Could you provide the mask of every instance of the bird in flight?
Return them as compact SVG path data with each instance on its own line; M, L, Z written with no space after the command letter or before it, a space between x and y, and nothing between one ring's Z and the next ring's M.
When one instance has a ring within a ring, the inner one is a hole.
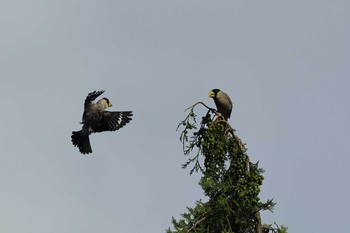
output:
M230 118L233 107L233 104L229 96L224 92L219 89L213 89L208 93L209 97L209 98L213 98L214 101L218 112L221 114L226 121Z
M115 131L121 128L131 121L131 117L133 116L132 111L106 111L107 108L112 106L112 103L107 98L103 98L99 99L96 103L94 101L97 97L104 93L104 91L94 91L89 93L85 100L84 106L84 110L81 124L83 124L81 131L72 131L71 141L76 148L77 146L81 154L87 154L92 153L92 150L90 142L89 135L93 133L108 131Z

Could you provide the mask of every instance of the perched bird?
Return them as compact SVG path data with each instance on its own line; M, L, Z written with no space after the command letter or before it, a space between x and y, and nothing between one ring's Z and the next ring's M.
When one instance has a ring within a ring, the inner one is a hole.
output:
M83 123L82 130L78 131L73 131L71 138L73 145L79 148L79 151L83 154L88 154L92 152L92 149L90 144L89 135L93 133L107 131L115 131L121 128L131 121L132 111L113 111L115 112L106 111L107 108L112 106L112 103L107 98L103 98L94 103L94 100L99 96L105 92L103 91L95 91L90 93L89 93L85 100L84 106L84 110L81 125Z
M218 89L213 89L208 93L209 97L209 98L213 98L218 112L223 116L226 121L230 118L233 107L233 104L229 96L224 92Z

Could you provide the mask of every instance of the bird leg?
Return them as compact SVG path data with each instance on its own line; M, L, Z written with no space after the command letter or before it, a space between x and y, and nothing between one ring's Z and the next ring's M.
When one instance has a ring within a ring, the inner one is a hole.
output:
M225 122L228 124L224 117L223 117L221 113L220 113L215 110L215 115L216 113L217 117L214 121L214 123Z

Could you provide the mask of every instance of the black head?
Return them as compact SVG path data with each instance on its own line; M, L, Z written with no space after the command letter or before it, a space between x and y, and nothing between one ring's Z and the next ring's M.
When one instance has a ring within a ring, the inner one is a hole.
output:
M105 98L101 98L105 100L107 104L111 104L110 103L109 99L104 97Z
M217 95L220 90L218 89L213 89L208 93L209 97L210 98L214 98L215 99Z

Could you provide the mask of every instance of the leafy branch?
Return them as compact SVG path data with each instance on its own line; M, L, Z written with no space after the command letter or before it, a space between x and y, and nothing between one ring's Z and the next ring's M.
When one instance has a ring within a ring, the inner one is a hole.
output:
M280 226L276 224L278 223L274 223L275 227L272 227L272 224L264 224L263 227L263 233L269 233L267 232L276 233L287 233L288 228L282 225Z
M205 194L210 200L206 203L198 202L195 208L187 208L188 212L181 215L184 218L177 221L173 218L172 222L175 230L167 230L168 233L188 233L193 232L202 233L206 232L217 233L266 233L270 232L275 233L286 233L287 229L283 226L275 228L269 225L262 224L260 215L260 211L267 210L272 211L275 204L272 199L262 203L258 197L264 177L262 175L263 169L259 168L258 163L252 163L247 155L245 146L230 125L217 110L210 108L202 102L197 102L184 111L189 113L184 120L179 123L176 130L182 129L180 135L180 139L184 155L188 156L188 160L182 165L184 169L191 165L190 174L200 171L203 175L199 182ZM196 119L195 108L200 105L203 106L208 110L198 123Z

